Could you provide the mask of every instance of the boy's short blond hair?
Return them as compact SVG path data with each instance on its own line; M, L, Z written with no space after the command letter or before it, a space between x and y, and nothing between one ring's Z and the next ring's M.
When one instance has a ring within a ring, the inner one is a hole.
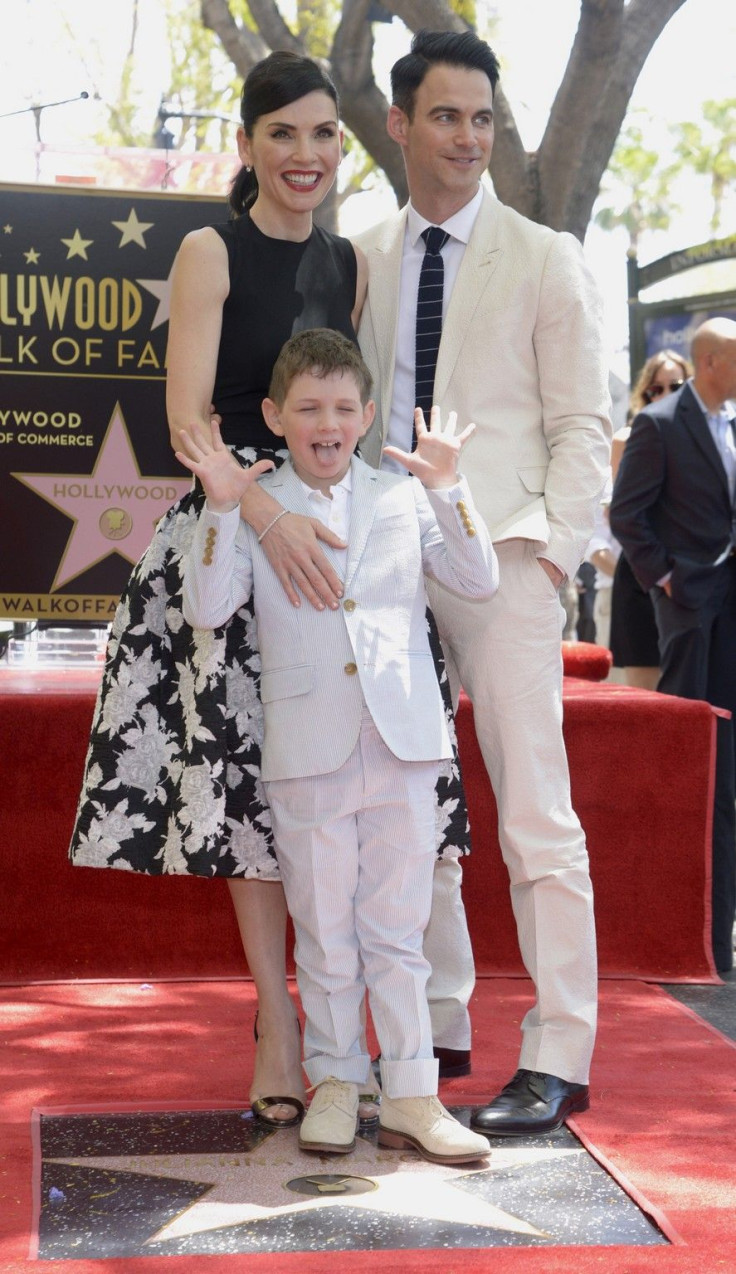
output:
M281 408L296 377L307 372L323 379L335 373L352 375L358 388L362 405L366 405L371 396L372 378L357 345L342 334L332 329L318 328L301 331L290 338L283 346L274 365L268 396Z

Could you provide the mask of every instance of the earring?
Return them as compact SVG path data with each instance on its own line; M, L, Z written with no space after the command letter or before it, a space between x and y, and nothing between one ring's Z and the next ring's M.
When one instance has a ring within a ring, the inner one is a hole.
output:
M245 165L245 171L248 173L252 172L250 171L252 170L250 165Z

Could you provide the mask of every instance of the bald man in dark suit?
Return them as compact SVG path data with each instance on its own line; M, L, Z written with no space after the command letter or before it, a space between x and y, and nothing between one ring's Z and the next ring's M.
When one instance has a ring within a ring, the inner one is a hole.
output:
M611 525L640 583L652 594L658 629L661 671L658 691L704 701L736 713L736 402L736 321L717 317L702 324L692 342L693 377L680 390L647 406L635 419L616 480L611 508ZM734 755L732 723L720 722L714 819L713 928L714 959L720 973L733 966L732 930L736 905L736 835L734 819Z

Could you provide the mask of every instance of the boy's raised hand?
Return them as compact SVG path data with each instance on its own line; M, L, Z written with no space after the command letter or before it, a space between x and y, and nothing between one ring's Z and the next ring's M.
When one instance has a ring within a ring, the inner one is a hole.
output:
M410 453L388 445L384 450L384 454L401 463L429 489L439 489L453 486L457 480L457 463L462 448L475 431L476 425L471 422L461 433L456 435L457 413L449 412L446 425L443 429L439 406L431 407L429 428L425 425L424 414L420 408L415 409L414 418L417 441L415 450Z
M267 460L258 461L248 468L242 467L222 441L219 426L216 419L211 419L212 441L194 425L190 430L180 429L181 449L175 453L177 459L200 479L206 496L209 509L217 513L229 512L238 506L243 495L261 474L275 467L273 461Z

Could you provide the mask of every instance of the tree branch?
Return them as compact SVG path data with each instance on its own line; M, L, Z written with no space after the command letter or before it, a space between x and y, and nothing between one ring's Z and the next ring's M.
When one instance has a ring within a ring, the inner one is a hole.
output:
M261 35L273 51L289 51L305 55L306 50L299 38L294 34L285 22L279 10L273 0L248 0L248 7Z
M341 113L345 123L385 173L396 195L399 204L404 204L408 195L404 166L399 147L390 139L386 131L386 118L389 104L375 82L372 68L373 38L371 26L367 16L371 0L344 0L341 18L334 39L331 57L332 74L340 95Z
M217 36L240 76L244 79L250 69L269 53L269 48L259 35L244 27L237 26L226 0L201 0L200 5L201 18L203 25Z
M555 99L539 153L540 203L536 217L556 229L569 229L583 240L602 177L621 127L634 86L653 45L674 13L686 0L602 0L581 0L581 17L564 77Z
M490 166L490 173L495 191L500 201L529 217L533 217L537 201L536 177L534 159L525 150L518 131L512 111L500 82L494 92L494 141Z
M382 0L382 7L400 18L410 30L415 32L421 29L436 31L455 31L461 33L468 29L467 23L443 0Z

